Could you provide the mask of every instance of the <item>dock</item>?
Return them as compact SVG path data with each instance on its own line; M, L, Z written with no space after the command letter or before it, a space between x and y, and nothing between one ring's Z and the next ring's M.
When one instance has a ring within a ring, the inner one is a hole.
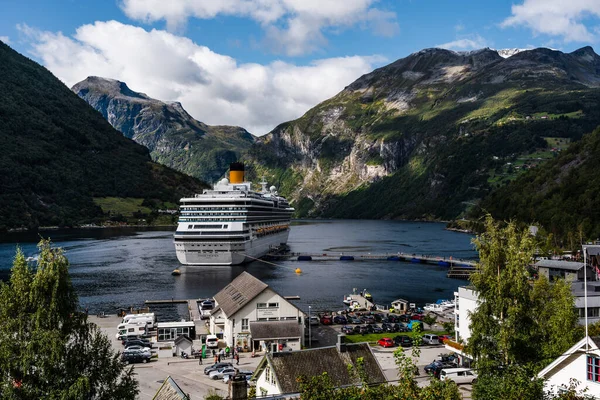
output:
M145 304L149 305L168 304L183 304L188 302L188 300L182 299L168 299L166 300L147 300L146 299Z
M415 263L429 264L447 267L459 267L474 268L477 262L473 260L458 259L451 257L445 257L433 255L401 253L398 253L300 253L270 254L270 259L286 260L291 261L385 261L395 262L400 261Z

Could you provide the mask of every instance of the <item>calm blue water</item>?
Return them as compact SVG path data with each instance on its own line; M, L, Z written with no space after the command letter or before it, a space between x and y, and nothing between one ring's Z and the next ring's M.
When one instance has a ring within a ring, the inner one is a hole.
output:
M181 267L176 259L171 231L120 229L116 230L93 229L45 232L44 236L50 236L56 245L64 248L71 264L70 271L82 308L88 307L91 314L101 311L112 313L117 309L131 306L140 307L146 299L186 299L212 296L245 270L265 282L281 295L298 295L302 299L294 302L302 309L307 310L310 304L313 310L337 310L343 307L341 299L355 288L368 290L379 304L388 304L399 297L421 304L441 298L452 298L454 290L467 282L446 278L447 268L432 265L385 261L361 262L312 262L280 261L274 265L257 261L242 267ZM477 258L471 242L472 236L444 230L444 224L436 223L393 221L337 220L333 221L299 221L293 224L288 244L293 252L330 253L393 253L400 252L435 255L458 258ZM0 280L8 279L17 242L27 256L35 255L38 236L15 234L3 238L5 243L0 243ZM171 317L175 314L185 316L186 310L184 306L163 306L152 308L159 313ZM181 269L182 275L174 278L170 273L176 266ZM300 276L293 272L299 266L303 272Z

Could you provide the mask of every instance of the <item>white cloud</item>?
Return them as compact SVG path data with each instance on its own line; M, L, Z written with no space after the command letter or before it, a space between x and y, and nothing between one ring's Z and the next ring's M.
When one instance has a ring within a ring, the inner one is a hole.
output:
M489 46L487 42L484 38L477 34L478 35L471 35L449 42L437 45L436 47L453 50L471 50L484 48Z
M597 34L595 35L589 31L582 21L587 18L593 17L600 18L600 1L596 0L574 0L570 1L558 0L526 0L521 4L511 6L512 15L504 20L500 25L503 27L525 26L532 30L534 34L545 34L562 38L564 42L589 42L597 39Z
M184 37L160 30L147 30L113 21L80 26L72 38L59 33L39 31L24 25L17 26L29 39L34 53L49 70L70 86L92 75L114 78L126 82L132 90L139 91L161 100L180 101L192 116L208 124L240 125L257 135L265 134L278 124L298 117L318 103L334 95L362 74L369 72L385 60L380 56L355 56L316 60L308 65L300 66L278 61L265 65L252 63L238 64L234 58L217 53Z
M10 44L10 40L8 36L0 36L0 41L4 42L6 44Z
M122 0L121 7L126 15L135 20L147 22L166 20L168 30L173 31L181 30L189 18L211 19L219 15L224 15L250 18L261 24L265 32L265 43L274 51L293 56L309 53L327 44L323 31L328 28L344 28L359 24L364 29L369 29L380 36L394 36L399 30L395 13L378 9L372 6L377 0L212 0Z

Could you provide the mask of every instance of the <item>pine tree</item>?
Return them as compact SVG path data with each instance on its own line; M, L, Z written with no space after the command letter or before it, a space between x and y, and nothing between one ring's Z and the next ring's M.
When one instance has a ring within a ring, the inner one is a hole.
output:
M29 266L21 250L17 249L9 282L0 284L0 397L11 399L134 399L138 392L138 384L133 375L133 368L127 369L113 350L108 339L96 325L88 322L86 314L78 310L78 298L72 285L68 271L69 264L61 249L51 247L50 240L42 240L38 245L40 253L35 271Z

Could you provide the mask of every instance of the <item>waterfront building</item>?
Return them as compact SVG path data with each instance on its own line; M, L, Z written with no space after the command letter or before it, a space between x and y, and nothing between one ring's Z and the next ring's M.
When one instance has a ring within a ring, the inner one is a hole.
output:
M272 289L268 285L246 272L242 272L239 276L214 296L216 305L210 316L209 323L211 333L221 336L223 341L229 346L239 347L247 351L261 351L265 350L273 352L292 349L299 349L304 344L305 316L304 312ZM291 327L292 323L296 325L296 329Z

